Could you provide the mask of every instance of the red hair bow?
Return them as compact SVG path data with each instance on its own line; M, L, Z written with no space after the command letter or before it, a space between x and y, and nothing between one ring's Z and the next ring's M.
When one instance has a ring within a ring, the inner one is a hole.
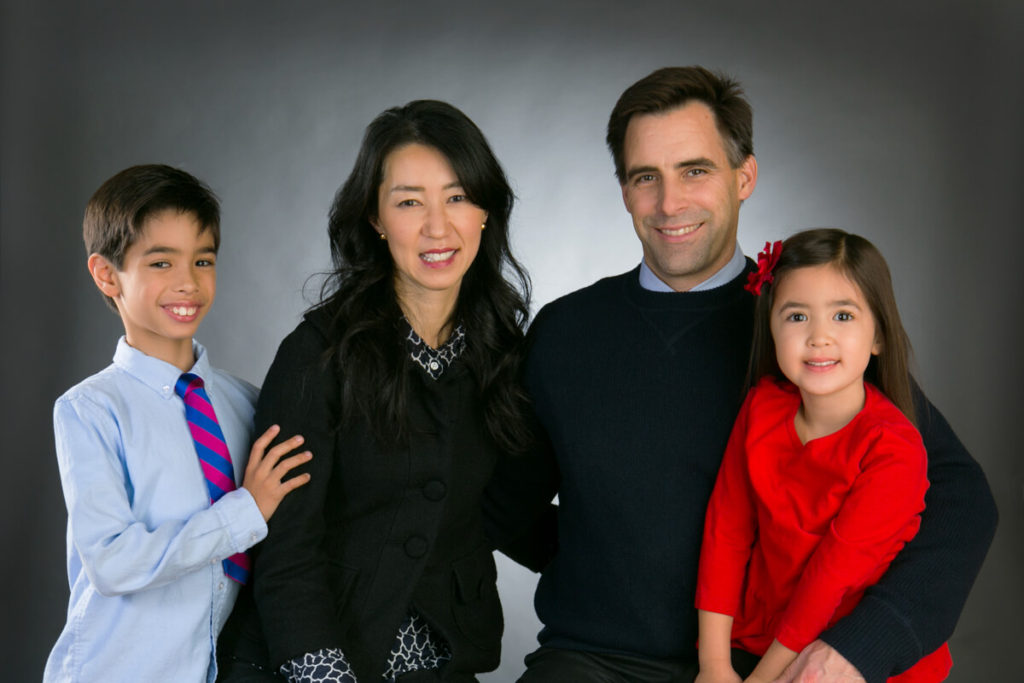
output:
M760 295L762 286L773 281L773 276L772 272L781 255L782 247L782 241L777 241L773 243L766 242L763 250L757 256L757 270L748 274L748 281L744 288L755 295Z

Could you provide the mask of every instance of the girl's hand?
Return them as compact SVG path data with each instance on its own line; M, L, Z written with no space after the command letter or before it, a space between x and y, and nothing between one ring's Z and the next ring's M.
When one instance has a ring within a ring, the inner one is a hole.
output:
M313 457L309 450L282 460L282 457L298 448L305 441L301 435L297 435L276 445L267 452L267 447L280 430L279 426L274 425L269 428L253 443L243 479L242 487L248 490L253 497L265 521L269 521L285 495L308 482L311 476L305 472L282 482L283 477L294 468L307 462Z
M700 672L693 683L743 683L742 679L730 665L716 668L701 668Z

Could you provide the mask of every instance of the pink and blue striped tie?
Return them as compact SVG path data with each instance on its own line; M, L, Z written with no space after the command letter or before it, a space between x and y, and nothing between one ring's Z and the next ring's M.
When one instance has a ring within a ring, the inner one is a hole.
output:
M236 488L231 457L212 405L204 388L203 380L195 374L183 373L175 384L175 393L184 400L186 417L201 467L206 480L211 504L217 501L226 493ZM246 584L250 570L250 559L243 551L223 560L224 571L227 576L241 584Z

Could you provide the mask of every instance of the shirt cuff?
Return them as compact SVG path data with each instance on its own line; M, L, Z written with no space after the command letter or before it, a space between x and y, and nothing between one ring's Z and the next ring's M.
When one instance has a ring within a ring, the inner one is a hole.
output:
M885 683L888 678L903 672L915 664L922 656L921 646L909 624L884 601L872 596L865 596L852 613L843 618L836 624L821 635L821 639L836 650L856 668L868 683Z
M268 529L267 525L255 501L249 491L243 488L239 488L224 494L214 505L223 526L228 531L233 553L244 552L266 537Z
M356 679L350 666L341 650L336 648L325 648L290 660L281 666L280 672L291 683L357 683Z

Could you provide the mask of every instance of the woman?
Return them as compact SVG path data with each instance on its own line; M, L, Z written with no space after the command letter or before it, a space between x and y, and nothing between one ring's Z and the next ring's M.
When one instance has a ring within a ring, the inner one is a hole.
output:
M314 457L306 468L312 481L285 499L255 560L253 598L241 598L220 641L222 680L262 679L283 675L290 681L475 680L474 674L498 666L502 618L495 584L495 569L482 518L483 492L501 454L519 450L526 444L525 403L518 381L529 280L509 251L507 232L513 196L503 172L479 129L458 109L438 101L417 101L383 112L368 127L353 170L335 198L328 223L334 269L321 302L282 343L261 391L256 426L279 424L283 433L302 433Z

